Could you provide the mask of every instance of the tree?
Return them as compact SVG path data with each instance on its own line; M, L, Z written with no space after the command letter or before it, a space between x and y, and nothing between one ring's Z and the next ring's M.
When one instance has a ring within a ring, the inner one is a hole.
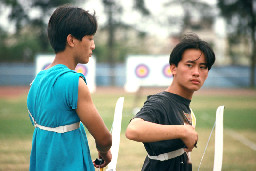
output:
M250 67L250 87L253 88L255 87L255 73L256 51L256 4L255 0L232 0L234 1L226 0L218 0L217 4L220 10L221 14L226 20L228 25L229 37L243 38L244 37L248 39L251 39L251 48Z
M9 20L15 23L15 27L16 31L15 34L17 38L22 37L20 34L28 29L32 35L39 41L40 49L41 47L40 51L44 53L49 51L50 48L47 36L46 27L47 29L47 21L44 19L52 13L52 10L58 6L69 3L76 3L81 0L77 0L75 1L69 0L53 0L55 1L47 0L29 0L25 1L17 0L1 0L0 4L6 7L11 9L11 11L9 15ZM28 13L32 10L30 9L36 9L40 12L35 16L35 15L32 16Z
M200 26L202 29L203 25L207 24L211 26L213 24L215 8L208 4L207 3L196 0L172 0L163 5L166 7L166 10L172 6L180 6L184 14L183 16L179 16L169 15L167 24L172 25L180 25L181 29L180 30L180 35L184 33L187 29L193 27L193 21L196 17L199 21L200 19Z
M82 2L81 0L77 0L74 2L71 0L56 0L52 1L48 0L30 0L26 1L16 0L2 0L0 4L4 4L11 8L10 20L16 23L17 34L19 34L20 30L24 30L24 29L32 31L31 34L37 33L36 37L40 40L41 52L49 52L49 45L46 34L46 26L47 24L45 18L47 18L55 7L64 3L70 2L75 3ZM172 0L165 4L159 0L159 2L163 7L165 12L169 14L160 16L158 15L154 16L151 14L155 11L147 9L147 4L144 2L151 3L150 0L133 0L133 8L137 11L146 19L156 21L156 25L169 28L175 25L180 24L182 28L190 25L191 19L191 13L194 14L196 10L198 15L205 16L209 16L211 11L208 6L204 3L198 2L195 0ZM104 27L108 29L108 40L106 46L108 48L103 48L109 63L110 63L113 69L114 64L117 59L117 55L115 50L119 47L121 42L117 42L116 37L116 28L122 25L126 25L125 21L123 21L121 16L123 12L123 7L121 2L116 0L101 0L101 1L105 8L105 13L108 19L107 23ZM182 5L182 7L185 15L182 17L171 18L171 17L168 12L170 8L174 4ZM29 14L30 9L36 9L40 10L40 14L36 16L31 17ZM138 21L134 25L138 25L144 21ZM160 21L159 18L165 19ZM183 29L180 29L182 34ZM133 27L135 26L128 26Z
M77 1L67 0L32 0L31 4L31 8L39 8L41 12L41 15L38 16L38 18L32 19L30 21L31 24L38 29L39 33L38 32L38 36L41 41L41 46L43 50L44 51L48 51L46 50L50 47L49 46L46 29L47 27L47 23L45 23L45 16L50 16L52 12L53 9L59 6L65 4L78 2Z
M114 0L102 0L102 2L104 6L105 12L107 16L108 20L107 23L108 35L107 48L108 46L107 52L107 56L108 62L110 66L111 84L111 85L115 85L114 73L115 63L117 56L116 51L114 50L117 45L115 38L115 32L117 27L123 24L122 21L114 19L121 14L123 10L123 7L118 3ZM134 0L135 5L134 6L135 9L139 11L144 15L149 15L149 11L145 8L144 1L145 0Z

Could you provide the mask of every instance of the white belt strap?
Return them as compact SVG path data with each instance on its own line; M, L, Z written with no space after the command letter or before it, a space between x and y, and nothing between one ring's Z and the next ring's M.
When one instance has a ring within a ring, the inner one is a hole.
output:
M31 111L28 111L34 123L35 128L37 127L43 130L54 132L59 133L63 133L75 130L79 128L80 126L80 122L78 122L68 125L61 126L52 128L53 127L48 127L37 124L34 119L30 112Z
M148 155L149 158L155 160L163 161L171 159L177 157L181 155L185 152L183 148L180 149L166 153L158 155L159 156L152 156Z
M52 128L53 127L47 127L36 124L35 125L34 123L35 127L37 127L43 130L54 132L59 133L63 133L75 130L79 128L80 124L80 122L76 122L78 123L73 123L73 124L61 126Z

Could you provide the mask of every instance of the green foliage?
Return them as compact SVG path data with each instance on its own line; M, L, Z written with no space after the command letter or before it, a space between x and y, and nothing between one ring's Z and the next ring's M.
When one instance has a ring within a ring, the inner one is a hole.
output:
M104 44L97 44L97 42L95 42L96 47L94 51L93 50L93 55L95 55L97 60L97 62L106 62L106 58L105 57L107 53L107 46Z
M228 20L226 20L229 25L229 27L235 27L234 29L237 33L241 33L239 32L246 34L246 30L251 29L251 26L256 25L255 15L256 15L255 11L253 9L253 1L251 0L239 0L235 1L223 0L218 0L218 2L217 4L220 10L222 16L223 16Z
M220 10L222 16L224 16L228 25L229 37L234 37L238 39L241 39L250 40L251 46L251 50L249 50L249 53L251 53L250 58L251 71L250 76L250 87L254 89L255 75L254 70L256 63L256 36L255 38L256 30L256 18L255 1L253 0L238 0L234 1L226 0L218 0L217 4ZM231 39L229 39L230 47L234 46L234 41L233 43ZM231 56L233 52L234 54L234 51L230 50ZM234 47L232 48L236 48L238 47Z
M249 51L241 52L237 52L239 51L237 50L242 48L237 48L238 45L244 44L248 47L250 43L254 38L255 41L255 36L253 37L250 35L254 35L256 26L256 12L253 8L253 1L249 0L244 0L246 1L240 0L234 1L222 0L218 0L217 4L220 10L221 15L226 19L228 32L228 41L230 46L229 51L231 57L241 56L242 55L238 53L247 53L246 56L249 57ZM243 40L247 40L244 43ZM254 46L256 45L251 45Z
M118 27L115 29L119 29L123 31L120 31L118 36L120 37L115 40L115 44L113 46L113 54L115 62L124 62L128 54L145 54L149 53L146 51L148 51L147 47L143 45L145 41L145 33L138 32L134 29L132 28L128 28L130 29L129 31L125 31ZM101 38L105 36L106 32L103 31L105 30L100 30L96 33L95 38L95 43L96 47L93 53L96 57L97 58L97 62L108 62L107 54L109 49L108 48L107 41ZM137 37L130 37L125 34L134 34L132 33L136 33ZM124 38L123 37L124 35L128 36Z
M187 28L196 30L205 29L211 29L215 16L214 11L215 13L215 8L207 3L202 1L194 0L170 0L172 1L168 1L164 4L165 10L169 10L170 7L181 7L184 13L185 14L180 16L178 15L168 14L170 15L166 17L169 19L167 23L164 22L160 24L166 25L167 24L169 27L175 25L179 25L181 29L179 33L179 34L183 35ZM193 21L193 16L195 16L196 15L199 17L200 21L198 24Z
M36 35L36 33L31 33L33 34L28 33L24 33L19 35L13 36L8 35L8 39L6 38L1 49L0 50L0 61L5 62L31 62L34 60L34 56L40 52L43 52L42 48L40 44L40 40L39 39ZM53 53L49 46L48 49L44 51L44 52Z
M146 16L150 16L150 11L146 8L144 0L134 0L135 4L134 2L134 9L135 9L139 11L144 15Z
M48 0L40 1L42 0L31 0L22 2L17 0L3 0L0 4L11 8L11 12L9 17L10 21L15 22L16 32L13 34L6 34L8 33L0 29L0 43L1 47L0 52L0 62L32 62L36 54L41 53L53 53L48 40L46 32L47 24L45 18L50 16L53 9L60 5L69 3L72 4L78 4L82 0L71 1L73 0L56 0L52 1ZM117 40L116 42L114 39L113 46L114 51L112 54L115 61L119 62L123 62L125 58L128 53L140 52L143 53L143 51L141 51L137 48L132 47L124 41ZM107 42L103 42L100 40L96 42L96 48L94 51L94 55L97 56L97 61L102 62L108 62L109 49ZM31 17L28 13L30 8L37 8L40 13L39 15ZM144 1L141 0L135 3L140 5L135 8L144 11L144 14L147 10L144 6ZM120 8L118 14L122 12L120 4L115 3L114 5ZM109 1L104 1L105 4Z
M55 1L47 0L42 1L40 0L31 0L27 1L11 0L4 0L0 2L5 8L10 8L9 20L15 24L15 33L11 34L4 31L0 28L0 43L1 47L0 52L0 62L32 62L36 54L41 53L54 53L50 46L48 40L46 32L47 24L48 21L45 20L45 17L49 17L53 9L59 6L67 3L74 4L81 1L79 0L74 1L70 0L53 0ZM29 13L31 8L37 8L41 14L34 16L30 16Z

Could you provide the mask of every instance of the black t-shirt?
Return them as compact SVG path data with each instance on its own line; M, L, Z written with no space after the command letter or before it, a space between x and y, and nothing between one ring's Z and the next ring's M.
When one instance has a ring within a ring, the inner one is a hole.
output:
M149 96L144 104L143 108L136 114L135 118L140 118L146 121L164 125L183 125L184 121L183 117L184 113L191 114L189 106L191 101L182 97L181 96L164 91L164 92ZM192 170L192 165L187 163L187 156L184 152L184 154L175 158L164 161L153 160L146 157L142 170L145 171L155 171L159 170L163 171L168 170L174 170L176 171L181 170L183 171L188 170ZM178 139L173 139L171 140L160 141L156 142L144 143L144 146L148 154L152 156L157 156L157 155L173 151L186 147L182 140Z

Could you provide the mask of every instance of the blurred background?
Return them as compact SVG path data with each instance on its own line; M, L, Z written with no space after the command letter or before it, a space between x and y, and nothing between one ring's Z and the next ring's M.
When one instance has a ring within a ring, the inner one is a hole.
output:
M57 0L53 1L47 0L0 0L0 86L28 86L35 76L35 59L38 54L54 54L48 41L47 34L47 24L50 16L55 8L60 5L68 3L96 13L100 25L95 37L96 48L93 54L97 61L96 78L96 86L116 86L120 87L124 86L126 77L125 68L125 64L127 56L132 54L155 55L165 54L169 55L174 46L178 43L182 35L187 32L194 32L211 44L216 54L217 60L204 87L247 88L255 88L255 72L256 50L255 46L256 20L256 2L252 0L236 0L232 1L226 0L214 0L210 1L202 0L160 0L156 1L144 0L120 1L122 0Z
M96 67L95 76L96 91L92 95L93 100L107 127L111 130L116 100L121 96L125 96L122 125L120 148L117 166L117 170L126 171L136 171L141 170L146 153L142 143L131 141L125 138L125 131L128 124L134 115L134 109L141 108L148 95L162 91L168 86L156 87L141 87L137 92L129 93L124 90L127 78L127 62L129 57L143 56L147 62L156 58L158 62L150 62L151 67L160 68L160 56L168 57L174 47L180 40L184 33L191 32L198 34L200 38L210 43L216 53L216 62L212 68L202 89L194 94L191 106L197 117L197 125L196 129L199 135L198 148L193 150L192 156L193 160L193 169L197 170L215 119L215 113L218 106L225 105L224 120L224 145L222 170L256 171L256 91L255 87L256 71L255 67L256 49L255 41L256 35L256 0L159 0L155 1L149 0L51 0L0 0L0 170L29 170L29 161L32 138L34 128L31 123L28 116L26 101L29 85L35 76L37 68L37 57L46 55L55 56L47 37L47 24L50 16L57 6L68 3L96 13L98 19L99 27L95 37L96 48L88 65ZM214 135L212 135L202 164L200 168L204 171L212 170L214 155ZM98 156L93 137L88 133L88 138L92 159ZM147 74L145 65L138 73ZM159 83L160 73L155 80ZM133 80L131 86L139 81ZM80 70L87 70L81 66Z

